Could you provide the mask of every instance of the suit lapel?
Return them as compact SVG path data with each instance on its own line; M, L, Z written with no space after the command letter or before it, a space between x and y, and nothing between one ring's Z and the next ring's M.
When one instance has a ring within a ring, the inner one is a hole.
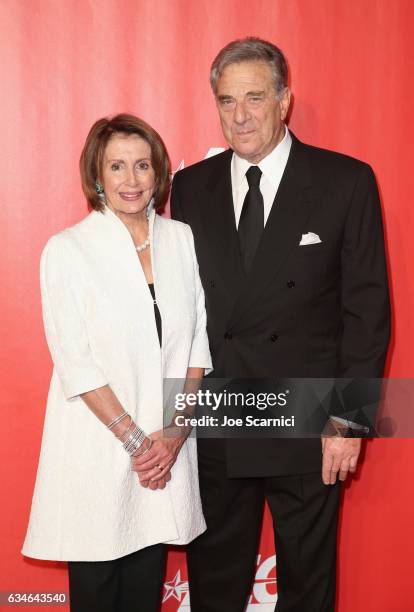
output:
M260 292L276 277L289 254L299 243L307 221L312 211L317 194L312 189L311 173L304 146L292 135L293 141L290 155L259 245L252 267L248 275L244 277L244 281L229 322L230 326L236 322L251 306L260 296Z
M235 300L240 291L245 279L240 253L237 230L235 221L231 181L231 161L233 152L230 150L225 152L223 160L218 169L212 175L206 186L205 196L207 205L202 207L202 221L208 244L208 249L215 269L219 271L233 300Z

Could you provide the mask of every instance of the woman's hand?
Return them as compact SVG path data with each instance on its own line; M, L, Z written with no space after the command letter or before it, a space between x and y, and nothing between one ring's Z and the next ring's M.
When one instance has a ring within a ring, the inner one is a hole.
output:
M141 480L140 478L140 474L139 473L137 474L139 479L140 485L146 488L150 488L152 490L160 489L164 489L167 483L171 478L171 474L169 471L164 478L162 478L156 481L145 480Z
M152 489L160 488L164 488L171 477L170 471L176 460L179 452L186 438L180 428L174 426L170 426L166 428L153 433L149 436L153 442L149 451L132 458L132 469L137 473L142 486L147 486Z

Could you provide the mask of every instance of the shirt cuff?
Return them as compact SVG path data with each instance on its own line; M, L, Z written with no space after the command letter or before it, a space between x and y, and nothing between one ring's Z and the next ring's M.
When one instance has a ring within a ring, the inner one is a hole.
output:
M355 431L359 431L364 433L368 433L369 431L369 427L365 426L343 418L335 416L330 416L330 419L346 427Z

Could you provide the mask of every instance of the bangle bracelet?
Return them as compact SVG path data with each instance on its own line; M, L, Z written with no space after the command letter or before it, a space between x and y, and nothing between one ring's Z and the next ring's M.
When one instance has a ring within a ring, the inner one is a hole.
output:
M124 432L119 436L115 436L122 442L124 442L126 438L126 436L132 427L134 423L131 415L128 415L130 419L129 425L128 426Z
M145 432L141 429L136 426L132 431L127 439L123 444L124 447L127 453L132 456L135 451L139 449L142 445L143 441L145 440L146 436Z
M150 437L149 439L149 443L147 447L141 452L137 453L137 451L131 456L135 457L140 457L142 456L151 449L153 442L153 441Z
M126 413L126 411L124 412L107 425L107 427L110 431L111 430L120 422L127 416L129 416L127 411Z

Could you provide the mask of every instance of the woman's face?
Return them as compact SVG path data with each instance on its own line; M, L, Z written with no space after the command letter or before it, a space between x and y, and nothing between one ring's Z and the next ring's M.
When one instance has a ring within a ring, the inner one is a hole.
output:
M127 135L119 133L112 136L108 142L104 154L101 182L103 186L107 205L116 215L136 215L140 213L144 213L154 191L155 185L155 175L151 160L151 148L147 142L135 134Z

